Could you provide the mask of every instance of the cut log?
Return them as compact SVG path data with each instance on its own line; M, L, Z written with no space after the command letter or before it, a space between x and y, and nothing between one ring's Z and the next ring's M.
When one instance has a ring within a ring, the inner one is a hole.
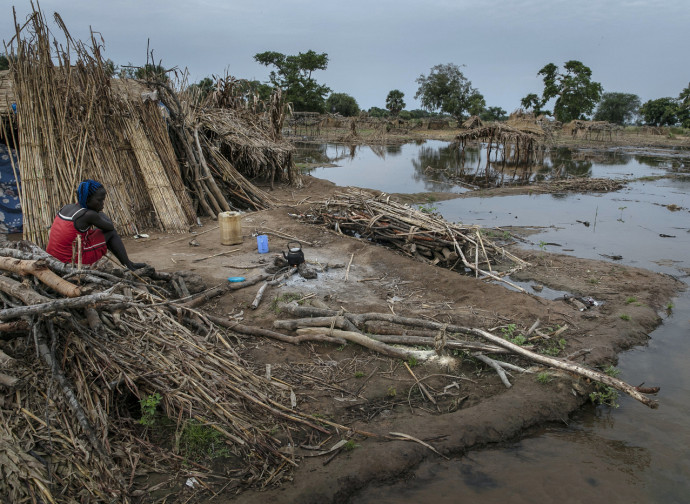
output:
M0 275L0 290L20 300L27 305L31 305L49 302L50 299L38 293L25 284L3 275Z
M46 285L50 287L59 293L67 297L77 297L81 295L79 287L65 280L49 269L48 264L45 260L25 260L8 257L0 257L0 269L13 272L22 275L33 275Z
M257 309L263 297L265 291L268 286L268 282L264 282L259 289L250 307L254 310Z

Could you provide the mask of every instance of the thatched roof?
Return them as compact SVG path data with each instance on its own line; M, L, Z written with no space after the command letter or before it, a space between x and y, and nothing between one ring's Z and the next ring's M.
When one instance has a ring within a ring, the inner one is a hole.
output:
M482 120L481 120L479 116L474 115L474 116L469 117L467 120L462 123L462 128L469 129L473 128L482 127L484 124Z
M538 158L543 150L544 143L547 133L540 128L534 128L527 124L518 128L505 123L493 122L480 127L461 131L455 138L455 143L459 145L463 153L467 143L474 141L486 142L490 151L494 145L501 146L504 160L510 157L516 164L533 162Z
M120 96L132 99L141 99L143 94L144 95L152 91L143 83L132 79L111 79L110 82L113 92ZM13 81L9 70L0 70L0 116L9 114L10 106L16 102Z

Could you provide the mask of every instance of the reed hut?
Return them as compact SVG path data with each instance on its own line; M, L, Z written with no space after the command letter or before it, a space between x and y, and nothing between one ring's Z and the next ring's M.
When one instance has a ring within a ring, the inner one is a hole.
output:
M78 182L89 177L103 182L109 193L105 210L117 223L122 235L134 235L147 228L170 232L185 232L196 222L197 215L216 217L219 212L234 209L262 209L274 204L273 199L254 185L248 178L279 179L299 184L292 158L293 148L280 138L282 116L280 100L262 114L249 110L241 110L231 101L200 109L165 84L112 78L100 54L101 45L92 37L89 45L73 40L57 13L55 18L64 35L66 43L58 43L49 32L43 14L35 11L26 24L16 27L9 68L0 81L0 113L10 125L2 130L16 135L14 142L20 147L21 199L24 216L24 237L42 246L46 244L49 228L58 209L73 199ZM9 113L10 104L16 102L17 114Z
M467 144L471 142L480 142L486 144L487 160L491 159L491 152L498 149L501 154L503 163L522 164L532 164L542 162L545 149L545 145L550 136L550 132L546 131L539 125L531 114L520 113L513 113L507 122L476 123L474 127L461 131L455 138L454 142L459 148L463 156Z
M470 129L474 128L481 127L484 125L483 121L481 120L479 116L474 115L470 117L466 120L461 125L463 129Z

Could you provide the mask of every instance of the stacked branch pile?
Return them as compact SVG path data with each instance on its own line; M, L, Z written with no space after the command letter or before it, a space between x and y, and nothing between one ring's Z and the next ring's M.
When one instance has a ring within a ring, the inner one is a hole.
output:
M386 194L375 195L367 191L351 190L346 193L337 193L327 200L312 208L311 213L316 221L336 230L391 247L419 260L450 269L469 270L480 276L499 278L528 264L481 235L481 228L475 225L469 226L449 222L438 215L392 201ZM496 271L498 265L501 273Z
M74 270L52 259L34 245L21 241L19 248L0 249L0 333L4 340L0 357L0 493L14 502L128 502L130 497L146 491L134 478L152 471L174 474L189 455L152 437L165 426L183 442L185 429L191 425L220 433L215 448L231 459L229 472L221 476L235 481L235 485L277 483L283 479L297 462L281 452L275 433L289 430L293 436L300 430L327 432L295 411L290 387L253 374L235 352L237 342L230 333L220 331L206 317L180 302L173 304L168 299L178 278L173 275L157 274L158 281L145 283L127 271ZM143 414L137 401L158 396L160 417L169 419L150 431L138 420ZM215 474L192 459L185 471L203 481Z

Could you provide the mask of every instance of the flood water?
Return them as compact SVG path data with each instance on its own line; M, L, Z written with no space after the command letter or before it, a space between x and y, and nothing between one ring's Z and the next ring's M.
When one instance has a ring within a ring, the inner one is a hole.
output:
M619 408L585 406L562 424L547 426L527 437L496 448L484 449L450 461L431 458L416 470L413 478L387 486L369 488L352 500L357 503L433 502L440 504L463 502L497 503L578 502L690 503L690 367L685 356L690 354L690 294L687 290L672 301L673 309L661 315L664 322L652 333L648 344L619 355L620 378L631 383L661 387L658 410L652 410L625 396L619 396ZM325 145L300 151L307 157L323 156L319 162L332 162L340 166L313 170L312 175L343 185L366 187L388 192L467 191L468 184L490 186L513 184L568 175L619 178L631 181L623 190L604 194L556 194L454 199L433 204L447 220L487 226L536 226L539 232L529 237L532 247L589 258L608 260L605 256L620 256L619 262L672 275L687 283L690 273L690 151L648 150L601 152L560 150L547 157L544 169L523 170L487 161L481 148L462 164L446 142L401 145L388 151ZM639 178L665 175L669 178Z

